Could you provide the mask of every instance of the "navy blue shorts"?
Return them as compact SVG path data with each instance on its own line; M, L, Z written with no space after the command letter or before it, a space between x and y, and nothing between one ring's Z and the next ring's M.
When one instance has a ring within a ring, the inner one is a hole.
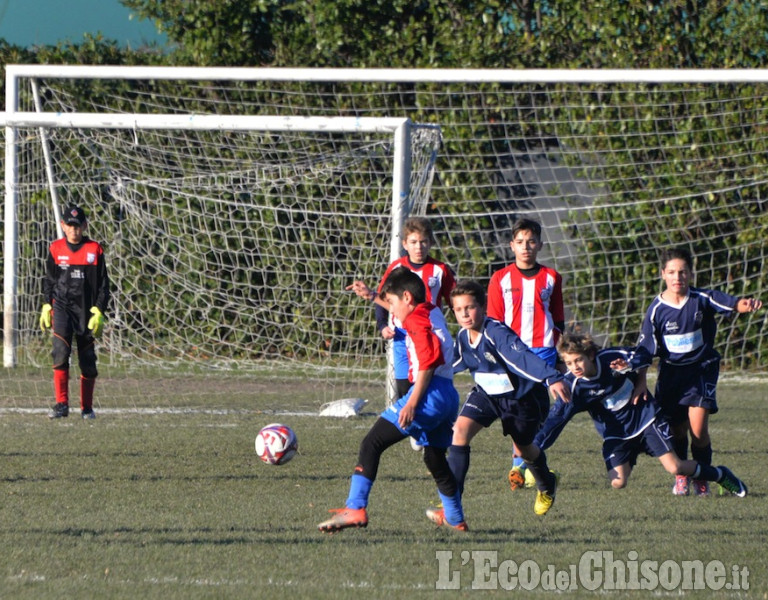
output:
M672 451L672 438L668 421L658 417L640 434L630 439L613 439L605 440L603 444L603 456L608 471L628 462L632 467L636 464L637 458L642 452L653 457L658 457Z
M688 420L688 407L694 406L707 409L711 415L719 412L716 400L716 387L719 375L719 360L714 359L701 364L696 364L681 366L662 364L660 368L656 388L654 395L661 407L662 412L672 425L679 425Z
M500 396L489 396L482 388L475 386L470 392L461 410L460 415L471 419L484 427L488 427L497 419L501 420L504 436L511 436L514 442L519 446L526 446L532 443L535 436L541 427L548 414L550 399L546 388L542 385L535 385L533 390L521 398L517 398L512 394Z

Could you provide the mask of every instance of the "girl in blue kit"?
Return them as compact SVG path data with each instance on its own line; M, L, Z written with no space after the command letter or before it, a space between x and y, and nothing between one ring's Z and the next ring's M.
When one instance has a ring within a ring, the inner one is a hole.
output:
M708 426L709 415L718 412L715 392L719 373L720 356L714 347L716 328L715 315L754 312L762 307L762 301L751 298L738 298L720 291L696 288L691 286L693 264L690 252L683 248L673 248L662 253L661 276L666 289L653 300L645 316L638 345L643 347L650 355L659 357L659 369L655 396L672 427L674 450L680 459L687 458L688 430L691 435L690 445L692 458L703 465L711 465L712 449ZM691 482L685 475L678 475L673 490L674 495L689 495L689 485L696 495L709 496L709 488L706 481L694 477ZM645 387L644 372L637 383Z

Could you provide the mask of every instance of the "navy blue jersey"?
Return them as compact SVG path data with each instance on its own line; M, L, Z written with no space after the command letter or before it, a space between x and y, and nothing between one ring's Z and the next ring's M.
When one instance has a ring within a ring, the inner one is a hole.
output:
M562 379L562 374L531 352L514 331L498 320L487 317L483 321L482 329L474 345L469 341L469 330L461 329L456 337L454 348L453 373L468 369L477 385L490 396L511 396L522 399L536 384L544 384L548 386Z
M642 348L607 348L597 352L595 360L597 372L593 377L576 377L570 373L565 374L565 383L569 386L571 393L571 402L565 403L559 398L552 408L542 428L538 433L534 441L542 450L551 446L565 426L575 414L585 411L589 413L599 434L604 440L615 439L630 439L641 434L655 419L659 407L653 398L633 404L631 400L635 377L634 372L620 373L609 368L612 361L620 358L629 362L632 370L647 368L651 362L651 356Z
M719 359L719 355L714 347L716 328L715 313L735 313L738 298L720 291L699 289L691 287L688 295L681 305L670 304L659 295L652 302L644 318L638 345L643 347L653 356L657 356L665 363L675 365L685 365L704 362L711 359Z

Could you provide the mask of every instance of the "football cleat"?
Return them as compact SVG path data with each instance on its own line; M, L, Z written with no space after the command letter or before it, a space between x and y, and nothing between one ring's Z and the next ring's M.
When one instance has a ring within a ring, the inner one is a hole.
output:
M367 527L368 521L367 510L364 508L357 509L345 508L339 509L332 509L328 512L335 513L334 516L318 525L320 531L331 533L338 531L345 528L354 527Z
M745 497L748 492L746 485L725 466L719 466L718 468L722 474L722 479L718 481L719 485L727 491L741 498Z
M545 491L537 491L537 494L534 506L534 513L541 516L545 515L551 508L555 501L557 487L559 476L550 470L552 478L549 489Z
M437 508L431 507L426 510L426 514L429 519L438 526L446 526L457 531L468 532L468 527L465 521L463 521L455 526L451 524L445 519L444 508Z
M51 409L49 413L49 418L53 419L64 418L68 417L69 411L69 406L66 404L57 402Z
M81 416L83 420L95 419L95 414L93 410L94 409L86 409L81 411Z
M701 480L693 479L691 482L691 488L695 496L706 497L710 495L709 483L705 480Z
M672 489L673 495L680 496L689 496L689 478L684 475L676 475L675 483Z
M423 446L418 443L414 438L411 437L409 438L411 447L414 451L419 451L423 450Z
M531 488L535 487L536 483L534 475L530 469L524 468L525 478L525 488Z
M508 479L511 491L514 491L521 488L525 486L526 480L526 473L527 469L519 466L515 466L508 472Z

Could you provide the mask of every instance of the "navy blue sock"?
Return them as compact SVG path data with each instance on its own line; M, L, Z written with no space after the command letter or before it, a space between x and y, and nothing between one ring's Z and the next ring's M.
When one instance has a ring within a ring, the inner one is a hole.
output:
M469 468L470 462L470 446L460 446L452 445L449 447L447 459L449 466L456 480L459 493L463 495L465 478Z
M545 451L541 450L536 460L532 462L526 462L526 467L530 470L534 477L536 482L536 486L539 491L546 492L553 491L550 489L552 478L547 463Z
M701 465L712 465L712 447L710 443L706 446L702 447L697 447L693 445L690 446L692 459L696 461Z
M719 482L722 478L723 474L719 469L710 465L703 465L698 463L696 470L691 477L697 480L701 480L713 482Z
M673 450L680 460L687 460L688 454L688 443L687 438L673 438L672 441Z

